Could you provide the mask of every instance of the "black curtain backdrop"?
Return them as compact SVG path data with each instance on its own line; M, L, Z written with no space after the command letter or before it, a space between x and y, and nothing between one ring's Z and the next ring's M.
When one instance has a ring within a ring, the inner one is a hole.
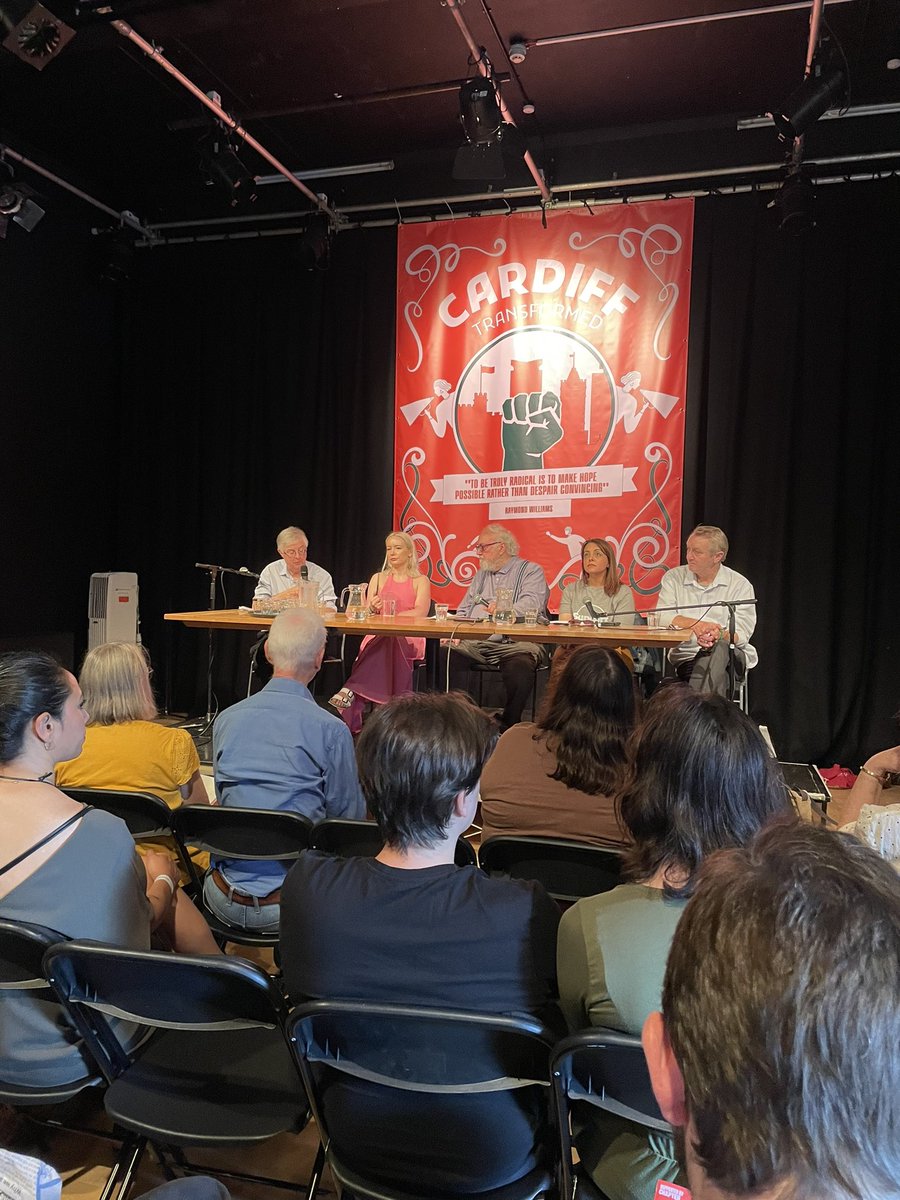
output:
M83 650L89 572L128 568L139 572L144 637L160 669L166 660L163 612L206 607L208 585L195 560L259 568L274 557L274 535L283 524L301 524L311 537L310 556L330 569L338 586L366 577L380 563L383 537L391 525L395 271L395 232L388 228L340 233L327 271L307 271L286 237L174 246L139 252L134 277L114 295L99 288L86 239L42 228L0 246L5 292L0 342L6 387L3 618L0 636L70 629ZM819 188L817 229L795 242L777 233L765 196L709 197L696 204L684 497L684 533L699 521L720 524L732 540L729 562L753 581L760 599L759 666L750 677L751 709L769 728L782 757L851 764L896 739L890 717L899 700L896 622L887 608L897 591L893 538L898 513L893 470L898 437L898 183L890 181ZM204 710L206 645L203 633L171 628L175 708ZM220 635L214 677L219 704L232 703L246 677L246 637ZM250 601L251 585L228 576L228 604Z

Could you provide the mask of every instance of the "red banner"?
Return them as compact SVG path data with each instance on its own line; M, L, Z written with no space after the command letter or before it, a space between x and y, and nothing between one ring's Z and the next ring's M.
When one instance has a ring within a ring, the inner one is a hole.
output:
M412 534L439 601L456 602L479 566L473 543L489 520L506 524L519 540L523 557L541 563L551 587L551 607L557 607L559 590L579 574L581 545L589 537L605 537L613 544L641 607L652 607L663 570L679 561L679 545L693 201L671 200L548 214L546 229L538 213L399 227L395 458L395 524Z

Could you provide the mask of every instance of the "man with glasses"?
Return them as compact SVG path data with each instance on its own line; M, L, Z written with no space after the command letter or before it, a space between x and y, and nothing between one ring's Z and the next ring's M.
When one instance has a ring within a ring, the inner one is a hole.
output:
M480 567L457 610L459 616L477 618L494 618L498 589L509 589L516 621L522 621L526 612L532 610L545 615L549 589L543 570L539 565L518 557L518 543L511 533L501 525L491 524L483 529L475 546L480 560ZM516 641L496 633L484 641L461 641L451 649L451 678L468 670L466 660L499 667L506 694L506 704L498 719L503 730L520 721L534 682L534 672L547 657L545 648L540 644Z
M320 566L307 560L308 538L301 528L290 526L280 531L276 540L276 547L280 558L267 565L262 572L253 597L254 601L269 599L276 600L285 600L298 597L298 585L302 577L318 586L318 604L336 608L336 595L331 575ZM302 570L305 566L306 575Z

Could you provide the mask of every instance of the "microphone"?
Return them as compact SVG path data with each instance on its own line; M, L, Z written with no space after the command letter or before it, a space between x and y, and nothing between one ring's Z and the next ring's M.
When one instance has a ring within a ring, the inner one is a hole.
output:
M307 564L304 563L300 568L300 579L305 582L308 581L309 573Z
M261 577L256 573L251 571L246 566L242 566L237 573L241 575L254 578L258 580Z

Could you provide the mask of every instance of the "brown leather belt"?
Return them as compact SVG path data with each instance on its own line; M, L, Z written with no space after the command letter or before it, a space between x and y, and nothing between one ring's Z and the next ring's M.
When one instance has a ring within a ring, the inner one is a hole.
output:
M253 897L240 892L232 888L221 874L218 869L213 869L211 873L212 880L218 889L232 900L240 905L247 906L280 904L280 887L267 895L258 897Z

